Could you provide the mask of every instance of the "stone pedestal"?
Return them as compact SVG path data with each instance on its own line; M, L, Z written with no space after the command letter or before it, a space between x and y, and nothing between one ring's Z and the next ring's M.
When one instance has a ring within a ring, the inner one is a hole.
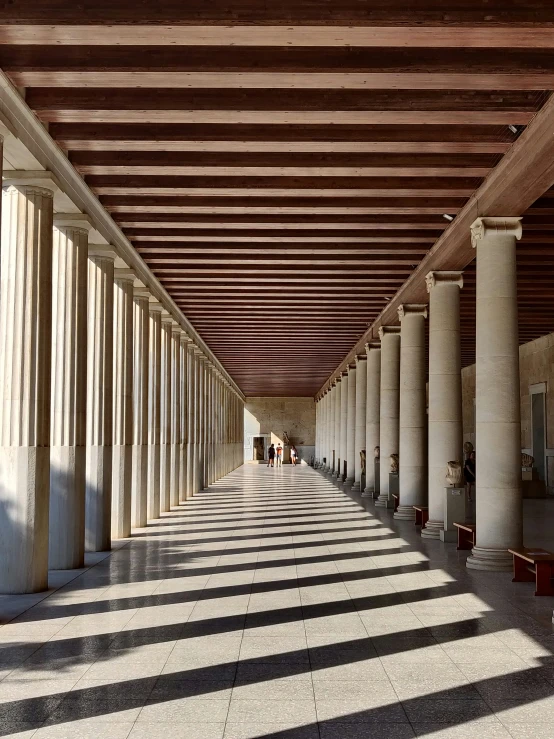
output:
M49 530L49 569L75 569L84 565L85 498L86 432L87 265L88 259L88 235L91 225L88 216L77 214L60 214L54 218L52 284L52 373Z
M428 507L429 519L421 532L421 537L439 539L444 525L444 490L447 465L449 461L463 461L460 331L460 289L463 285L462 272L430 272L426 279L430 298L429 309L429 373L428 452L429 467L428 480Z
M88 301L87 380L87 423L85 546L86 550L95 552L108 550L111 546L111 528L113 437L113 315L115 250L108 246L90 245L88 265Z
M112 498L111 535L112 539L119 539L129 537L131 532L132 458L133 426L133 287L135 276L131 269L114 269L114 370L113 385L114 389L113 426Z
M135 288L133 296L133 429L132 456L132 527L137 528L145 527L147 523L147 491L148 469L148 398L149 376L149 300L150 294L147 290Z
M158 519L160 515L160 495L161 483L160 468L161 408L161 322L163 306L152 298L149 304L149 369L148 373L149 381L148 404L148 469L147 492L147 516L148 520Z
M457 542L457 529L452 525L456 522L461 523L465 523L466 519L466 494L465 487L454 487L448 486L444 488L444 525L440 532L440 539L444 542Z
M522 547L521 445L519 359L517 301L516 241L522 236L520 218L481 218L472 225L472 242L477 251L476 322L476 435L478 447L476 457L476 544L466 564L469 568L482 570L512 571L512 556L507 549Z
M380 493L376 505L386 507L393 505L389 493L390 456L399 452L399 381L400 359L400 326L387 326L379 328L379 334L381 341L381 376L380 399L380 452L382 463L380 469Z
M366 438L366 414L367 392L367 356L365 353L356 358L356 380L355 403L356 408L355 415L355 453L354 482L352 489L358 491L361 489L362 468L360 452L365 449Z
M365 439L366 457L366 480L365 489L361 497L373 498L375 490L379 487L378 475L375 471L375 449L380 443L380 388L381 366L381 346L379 342L369 342L365 345L367 358L366 405L366 435Z
M414 505L421 506L426 505L427 497L427 432L425 342L425 320L427 316L427 306L410 304L401 306L398 311L401 323L399 453L400 499L398 508L394 515L394 519L415 521Z
M0 386L2 394L0 408L0 593L30 593L48 589L48 520L49 514L51 351L52 249L53 194L55 187L46 172L43 179L40 184L17 180L4 182L2 205L2 240L0 276Z

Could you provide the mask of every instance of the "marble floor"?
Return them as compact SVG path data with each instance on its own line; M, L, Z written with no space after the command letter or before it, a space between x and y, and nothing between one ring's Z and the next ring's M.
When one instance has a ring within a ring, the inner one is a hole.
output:
M454 545L421 539L413 523L393 521L390 513L341 490L323 475L307 467L273 469L251 465L235 471L190 502L138 532L109 555L96 556L85 571L52 574L52 589L45 596L0 597L0 736L45 738L98 739L402 739L415 736L490 739L554 739L554 638L551 620L554 598L534 598L532 584L511 584L511 575L468 572Z

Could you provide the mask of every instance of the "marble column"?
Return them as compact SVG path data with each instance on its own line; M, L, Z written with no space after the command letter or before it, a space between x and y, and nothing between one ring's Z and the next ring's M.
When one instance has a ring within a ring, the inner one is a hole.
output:
M367 392L367 356L365 353L356 357L356 382L355 401L356 411L355 434L355 466L353 490L360 491L361 487L362 464L361 463L361 451L365 449L366 439L366 414Z
M356 415L356 363L349 364L348 377L347 410L346 452L346 458L347 466L345 482L348 486L354 484L355 464L355 437Z
M333 380L330 387L329 400L329 443L330 451L329 470L331 474L334 474L336 469L336 445L335 436L336 432L335 421L335 415L336 405L335 398L337 390L336 382Z
M129 538L131 531L132 462L133 424L133 287L135 276L131 269L114 269L114 325L113 434L112 495L111 539Z
M181 470L183 459L182 451L183 447L183 427L182 420L183 402L181 378L181 336L183 332L178 323L173 321L171 339L171 405L170 409L171 435L171 444L170 451L171 455L170 498L170 508L179 506L182 479L186 470Z
M186 499L192 498L194 492L194 470L196 431L196 377L195 362L196 364L195 344L191 342L187 347L187 441L187 448L186 452L187 458L187 476Z
M458 271L439 271L429 273L426 278L429 295L429 381L428 430L428 507L429 519L421 533L422 537L440 539L440 531L444 529L444 494L446 469L449 461L462 461L463 440L462 429L461 353L460 346L460 290L463 285L462 273Z
M105 551L111 548L112 463L113 459L113 314L114 288L114 265L116 253L111 246L89 245L88 274L88 329L87 348L86 473L85 543L86 551Z
M427 493L427 436L425 338L425 320L427 316L427 305L406 304L397 309L401 325L400 372L399 468L399 506L393 518L403 520L415 520L414 505L426 505Z
M333 477L338 477L342 463L341 458L341 451L340 447L341 439L341 383L342 377L340 376L335 379L334 410L334 423L335 429L334 433L335 441L335 468L333 472Z
M347 479L345 475L347 455L347 429L348 407L348 371L344 370L341 375L341 388L340 411L340 458L341 462L340 467L336 477L341 480Z
M149 291L143 288L134 288L133 295L133 407L132 474L132 493L131 497L132 507L131 521L133 528L144 528L147 524L148 445L148 399L149 377Z
M379 336L381 340L381 370L380 405L380 493L375 505L383 507L392 507L393 501L389 497L390 455L399 453L399 383L400 361L400 326L382 326L379 330Z
M185 502L190 497L188 485L188 465L189 421L189 398L188 394L189 372L189 347L192 341L182 329L179 336L179 424L180 430L179 453L179 470L178 499L177 504Z
M48 524L49 510L51 367L52 324L51 320L53 203L54 183L46 172L37 182L23 178L4 181L2 204L2 246L0 253L0 386L2 395L0 414L0 593L30 593L45 590L48 586Z
M323 447L323 456L325 460L324 467L323 465L324 472L328 472L330 468L329 463L329 446L328 442L329 432L328 425L329 427L329 394L326 390L322 399L323 421L322 425Z
M85 498L86 424L86 374L88 233L91 227L90 217L80 214L60 214L54 218L52 280L52 361L49 535L49 569L74 569L82 567L84 563Z
M369 342L365 345L367 360L366 427L366 436L365 440L366 450L366 483L363 497L372 497L375 490L375 448L380 446L380 393L381 371L381 347L380 342Z
M162 339L162 304L151 297L149 304L149 381L148 404L148 471L147 494L147 514L148 520L158 519L160 515L160 469L161 413L161 361Z
M172 387L172 325L174 321L169 313L163 310L161 321L160 385L160 512L166 512L170 510L171 490L171 441Z
M507 549L522 547L521 439L516 244L522 234L521 218L488 217L478 219L471 227L472 243L476 250L477 272L476 295L476 500L476 545L466 563L470 569L494 571L512 571L512 558Z
M194 493L199 492L203 487L203 463L204 445L203 441L204 427L204 412L205 408L204 397L204 375L205 357L199 349L196 354L196 364L195 368L196 378L196 385L195 389L196 395L196 436L195 453L196 457L195 462L195 482Z

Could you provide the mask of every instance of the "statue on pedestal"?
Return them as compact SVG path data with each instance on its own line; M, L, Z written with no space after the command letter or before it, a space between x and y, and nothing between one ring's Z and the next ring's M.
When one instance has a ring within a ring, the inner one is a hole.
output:
M366 450L364 449L363 448L360 452L361 465L361 469L362 475L365 474L366 470Z
M524 468L532 468L534 464L534 458L533 456L526 453L522 453L521 458L521 466Z
M447 485L453 487L458 488L464 486L464 478L463 471L461 465L458 461L449 461L447 464L447 468L446 481Z
M395 474L399 473L399 455L397 454L391 454L390 457L390 473Z
M375 446L374 451L374 455L375 459L379 460L380 458L380 448L379 446Z

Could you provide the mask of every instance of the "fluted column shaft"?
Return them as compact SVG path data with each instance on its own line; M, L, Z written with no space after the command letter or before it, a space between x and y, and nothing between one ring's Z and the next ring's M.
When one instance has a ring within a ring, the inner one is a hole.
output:
M186 442L187 450L187 477L186 498L188 499L192 497L194 493L195 467L196 419L196 386L195 363L196 365L195 345L191 342L187 347L187 429L188 433Z
M340 411L340 469L337 474L337 478L345 480L346 476L347 448L348 408L348 371L342 371L341 388Z
M149 377L149 294L148 290L135 288L133 295L133 415L132 470L132 527L137 528L145 527L147 523L148 447L148 399Z
M381 372L380 405L380 493L375 505L382 506L392 506L393 502L389 495L390 456L399 452L399 382L400 360L400 327L394 326L387 326L379 328L379 334L381 341Z
M427 288L429 292L429 396L428 425L428 507L429 519L421 533L424 538L440 539L440 531L444 529L444 493L447 465L449 461L461 461L463 439L462 434L462 404L460 330L460 289L463 285L462 272L433 272L427 275Z
M2 396L0 410L0 593L31 593L48 588L48 532L50 451L51 305L53 194L54 186L38 186L15 181L4 185L2 203L2 240L0 276L0 387Z
M49 530L49 569L74 569L84 566L86 427L87 278L89 220L87 216L76 214L69 216L57 216L54 220L52 280L52 373Z
M335 415L336 405L335 398L337 390L336 384L332 383L329 394L329 471L333 473L335 472L336 462L336 443L335 438L336 434L335 419Z
M399 506L393 518L404 520L415 520L414 505L425 505L427 494L427 429L426 396L425 335L425 320L427 316L427 309L425 305L408 304L400 307L398 312L401 323L400 377L400 423L399 446Z
M113 407L113 454L112 477L112 508L111 535L112 539L120 539L130 536L131 530L132 462L133 422L133 292L134 272L126 269L114 269L114 348Z
M355 457L354 482L353 489L359 491L361 488L362 465L361 460L361 451L365 449L366 423L367 383L367 357L365 353L356 358L356 380L355 403L356 408L355 433Z
M341 439L341 392L342 378L340 375L335 381L335 392L333 401L334 405L334 426L335 448L335 466L333 476L338 476L342 464L341 459L340 441Z
M109 247L90 245L89 249L88 272L88 301L87 382L87 432L86 479L85 546L88 551L104 551L111 548L111 514L113 443L113 311L114 289L114 262L117 254Z
M521 440L517 289L516 242L522 235L520 218L481 218L472 225L472 241L477 253L476 320L476 436L477 440L476 469L476 545L466 563L472 569L499 571L512 569L512 558L507 549L522 547Z
M166 512L170 510L171 490L171 444L172 384L172 328L173 320L170 315L163 312L161 322L161 346L160 369L160 512Z
M160 469L161 413L161 361L162 339L162 305L154 300L150 300L149 307L149 381L148 404L148 472L147 495L147 516L149 520L157 519L160 515L160 502L161 480Z
M354 484L355 464L355 458L356 454L355 445L356 413L356 389L357 369L355 363L349 366L348 379L347 412L347 447L346 454L347 466L345 482L350 485Z
M180 432L178 453L179 461L178 503L184 502L189 498L188 489L188 452L189 430L189 409L188 384L189 370L188 366L189 360L189 352L188 348L191 342L189 338L182 330L179 335L179 406L178 411Z
M170 409L171 419L171 445L170 450L171 454L170 501L170 507L175 507L179 505L182 480L185 473L183 466L183 420L182 413L184 405L183 401L181 377L181 336L183 332L179 325L174 323L172 327L171 342L171 404Z
M324 471L329 471L329 461L328 438L328 403L329 397L328 392L325 392L322 399L322 435L323 457L325 461L323 467Z
M380 393L381 371L381 347L379 342L370 342L365 345L367 360L366 409L366 480L365 493L372 496L375 490L375 449L380 446Z

